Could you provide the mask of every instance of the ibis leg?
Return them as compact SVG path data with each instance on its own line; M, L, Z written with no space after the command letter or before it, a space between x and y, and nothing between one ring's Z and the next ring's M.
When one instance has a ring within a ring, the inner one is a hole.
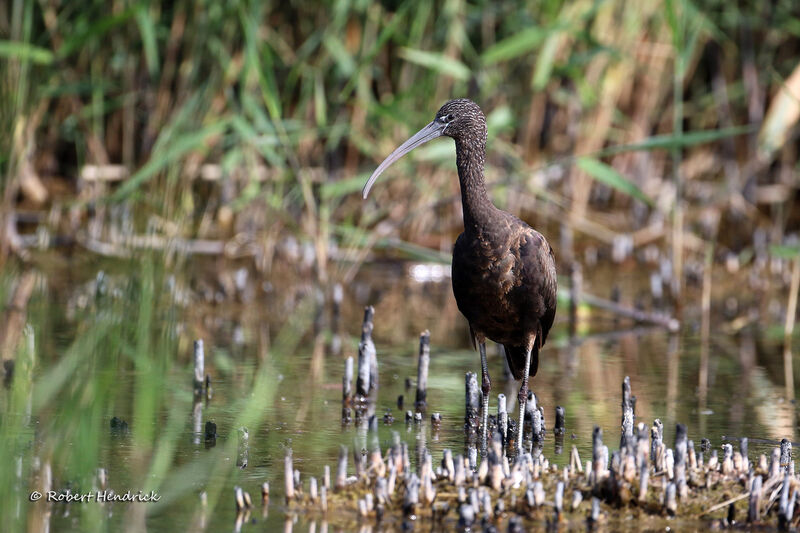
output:
M488 412L489 396L491 388L486 352L485 343L481 341L479 348L481 360L482 380L482 401L481 424L481 443L480 441L481 456L485 457L487 453Z
M517 438L517 449L518 455L522 453L523 438L524 432L524 419L528 393L528 382L531 359L531 347L533 346L533 342L531 342L526 352L524 370L522 378L522 384L520 388L518 396L519 414L519 420Z

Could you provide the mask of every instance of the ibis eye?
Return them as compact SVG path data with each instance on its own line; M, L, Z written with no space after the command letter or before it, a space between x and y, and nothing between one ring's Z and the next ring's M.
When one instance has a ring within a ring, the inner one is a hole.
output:
M443 118L444 122L448 123L452 121L454 117L453 116L452 114L448 114Z

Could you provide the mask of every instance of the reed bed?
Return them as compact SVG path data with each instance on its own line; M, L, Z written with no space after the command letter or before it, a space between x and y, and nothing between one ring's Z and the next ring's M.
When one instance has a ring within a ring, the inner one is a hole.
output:
M568 265L586 246L636 252L657 243L674 273L668 296L675 301L706 245L713 245L715 264L752 255L756 231L765 230L767 245L795 247L791 175L797 159L790 141L797 117L796 20L792 1L784 0L763 8L681 0L645 4L620 0L604 2L551 2L429 5L413 0L394 5L333 3L323 11L312 1L284 5L232 1L224 6L190 2L100 5L11 2L0 52L4 59L3 137L0 143L4 223L3 253L76 243L102 255L132 255L142 248L252 258L256 267L268 273L275 259L287 259L287 237L308 245L318 279L352 280L355 265L387 249L393 254L441 261L459 225L460 210L446 143L431 146L364 206L356 194L371 166L448 98L466 95L481 103L488 115L490 135L488 179L499 204L563 239L559 257Z

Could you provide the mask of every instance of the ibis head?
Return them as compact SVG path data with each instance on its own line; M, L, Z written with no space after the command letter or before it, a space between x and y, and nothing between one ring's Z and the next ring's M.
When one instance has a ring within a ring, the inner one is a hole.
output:
M377 179L390 165L415 148L429 141L441 136L449 136L468 149L473 145L484 148L487 134L486 121L483 113L478 105L467 99L456 99L445 103L436 114L434 120L411 137L389 155L378 167L373 173L365 185L362 192L364 200L366 199L371 188Z

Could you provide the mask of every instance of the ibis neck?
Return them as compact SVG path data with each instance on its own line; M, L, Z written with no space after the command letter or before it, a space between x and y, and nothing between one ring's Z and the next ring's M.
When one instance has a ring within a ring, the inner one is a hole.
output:
M457 165L461 191L464 225L467 232L477 231L486 226L490 218L491 212L496 209L492 203L486 191L484 175L485 149L485 143L481 142L471 143L464 142L457 139L456 144Z

